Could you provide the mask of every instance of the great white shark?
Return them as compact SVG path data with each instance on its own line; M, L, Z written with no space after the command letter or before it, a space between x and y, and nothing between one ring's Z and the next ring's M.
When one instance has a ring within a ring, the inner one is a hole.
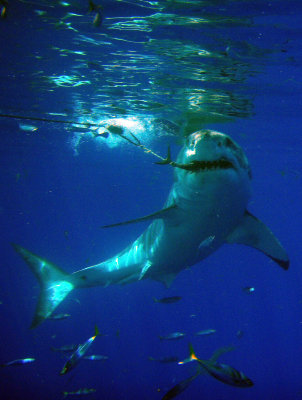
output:
M34 328L51 315L55 309L73 289L116 284L124 284L149 278L160 281L169 286L175 277L181 270L198 263L226 243L241 243L260 250L286 270L289 266L289 260L286 251L268 227L248 211L247 207L251 194L251 170L246 156L240 146L226 134L208 130L201 130L189 135L175 162L170 161L170 155L164 163L170 164L174 167L174 181L163 209L147 216L115 225L120 225L147 220L152 221L146 230L131 244L119 253L110 258L95 265L82 269L70 274L45 259L38 256L18 245L13 244L14 248L24 259L40 283L41 291L31 327Z

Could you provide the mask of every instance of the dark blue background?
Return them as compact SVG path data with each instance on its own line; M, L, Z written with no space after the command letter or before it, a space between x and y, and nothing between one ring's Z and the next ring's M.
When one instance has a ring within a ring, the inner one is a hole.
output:
M242 88L252 101L254 114L248 118L236 118L231 123L206 125L232 136L245 150L253 170L253 196L249 210L269 226L287 249L291 259L291 268L286 272L255 250L241 246L224 246L201 264L182 272L168 290L157 282L143 281L129 285L74 291L57 310L73 315L65 321L47 321L35 330L29 329L39 291L37 282L23 261L13 250L10 243L15 242L55 263L68 272L99 262L113 255L131 242L146 228L147 224L139 224L102 231L101 225L134 218L154 212L162 207L173 179L172 169L154 165L152 157L127 143L111 149L105 145L100 148L91 138L81 143L77 157L71 147L72 133L60 124L36 123L38 131L28 132L19 129L18 120L1 118L1 176L0 218L1 234L1 302L0 359L3 363L17 358L36 357L35 363L21 367L2 368L0 376L0 399L61 399L63 391L77 390L82 387L95 388L97 393L89 395L91 399L160 399L169 388L194 372L195 365L162 364L149 361L148 357L177 356L186 358L188 341L192 342L199 357L206 359L219 347L234 344L236 349L222 357L221 361L242 371L254 381L254 388L240 389L225 385L209 376L200 376L179 398L185 399L239 400L246 399L299 399L302 394L301 374L302 308L301 285L301 149L301 56L298 45L301 41L300 14L300 2L271 1L272 7L266 7L260 2L246 2L246 12L257 16L263 47L272 49L283 42L287 54L278 53L262 66L260 73L248 75L247 84ZM45 112L66 112L75 117L75 97L80 96L89 105L90 96L94 96L92 87L57 88L52 92L38 80L34 86L35 72L42 68L31 55L43 54L43 74L68 73L72 66L70 58L48 56L48 50L57 34L62 48L71 48L70 31L53 30L47 24L42 26L33 11L40 7L16 1L10 3L7 18L0 20L1 31L0 102L1 112L42 117ZM83 342L94 333L95 323L106 336L97 338L90 353L107 355L109 359L103 362L82 361L70 375L58 376L65 361L58 353L51 352L50 347ZM137 8L106 1L104 5L107 17L114 15L136 15ZM222 2L221 8L213 2L207 11L232 12L240 17L241 10L237 2ZM153 303L153 297L182 295L180 303L168 305ZM184 331L188 336L178 341L160 341L158 336L175 331ZM149 143L164 155L167 140L150 136ZM86 16L82 34L94 32L84 5L77 8ZM216 334L206 337L193 336L195 332L208 328L217 329ZM179 149L179 140L171 139L174 157ZM255 287L254 294L246 294L242 289L247 286ZM229 35L237 36L236 28L229 27ZM283 29L275 32L271 27L283 24ZM256 28L252 26L250 37L254 41ZM76 47L89 53L90 49L84 45ZM180 36L181 27L171 27ZM243 337L237 338L238 329L243 332ZM63 9L57 4L59 16Z

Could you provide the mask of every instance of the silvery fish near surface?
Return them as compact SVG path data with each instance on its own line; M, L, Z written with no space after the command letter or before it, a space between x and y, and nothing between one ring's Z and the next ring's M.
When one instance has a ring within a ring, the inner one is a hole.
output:
M168 162L174 169L174 181L163 209L147 216L115 225L123 225L143 221L152 221L148 228L131 244L119 253L109 259L70 274L48 261L15 244L14 248L24 259L40 282L41 292L38 306L31 327L36 327L53 313L55 309L71 291L77 288L87 288L95 286L106 286L114 284L125 284L148 278L162 282L167 286L171 285L177 274L188 267L198 263L226 243L241 243L261 251L269 257L285 270L289 268L289 259L284 248L266 225L250 213L247 208L251 195L251 170L247 159L241 147L227 135L212 130L201 130L189 135L175 162ZM211 242L208 246L201 245L205 241ZM213 236L213 240L207 239Z

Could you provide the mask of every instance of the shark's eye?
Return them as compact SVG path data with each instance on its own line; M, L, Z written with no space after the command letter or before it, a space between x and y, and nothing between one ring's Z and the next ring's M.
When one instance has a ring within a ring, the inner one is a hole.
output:
M226 146L231 147L233 146L233 143L230 138L226 137L225 142Z
M238 150L238 147L236 145L230 138L226 137L225 140L225 145L229 148L234 150Z

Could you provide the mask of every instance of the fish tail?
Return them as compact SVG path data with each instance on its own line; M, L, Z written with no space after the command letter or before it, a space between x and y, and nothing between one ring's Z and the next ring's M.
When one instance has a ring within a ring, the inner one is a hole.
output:
M199 360L198 359L196 355L195 352L191 343L189 343L189 347L190 359L191 361L195 360Z
M32 253L26 249L16 244L12 244L17 253L19 253L24 260L29 266L31 270L38 280L40 285L41 290L34 317L32 321L31 328L35 328L51 315L55 309L74 287L73 283L71 283L70 275L66 273L60 268L46 260Z
M189 343L189 357L185 359L182 361L178 362L179 366L180 365L190 362L195 361L199 361L199 360L196 355L194 351L193 347L191 343Z
M100 332L97 325L95 325L95 337L99 336L100 334Z

